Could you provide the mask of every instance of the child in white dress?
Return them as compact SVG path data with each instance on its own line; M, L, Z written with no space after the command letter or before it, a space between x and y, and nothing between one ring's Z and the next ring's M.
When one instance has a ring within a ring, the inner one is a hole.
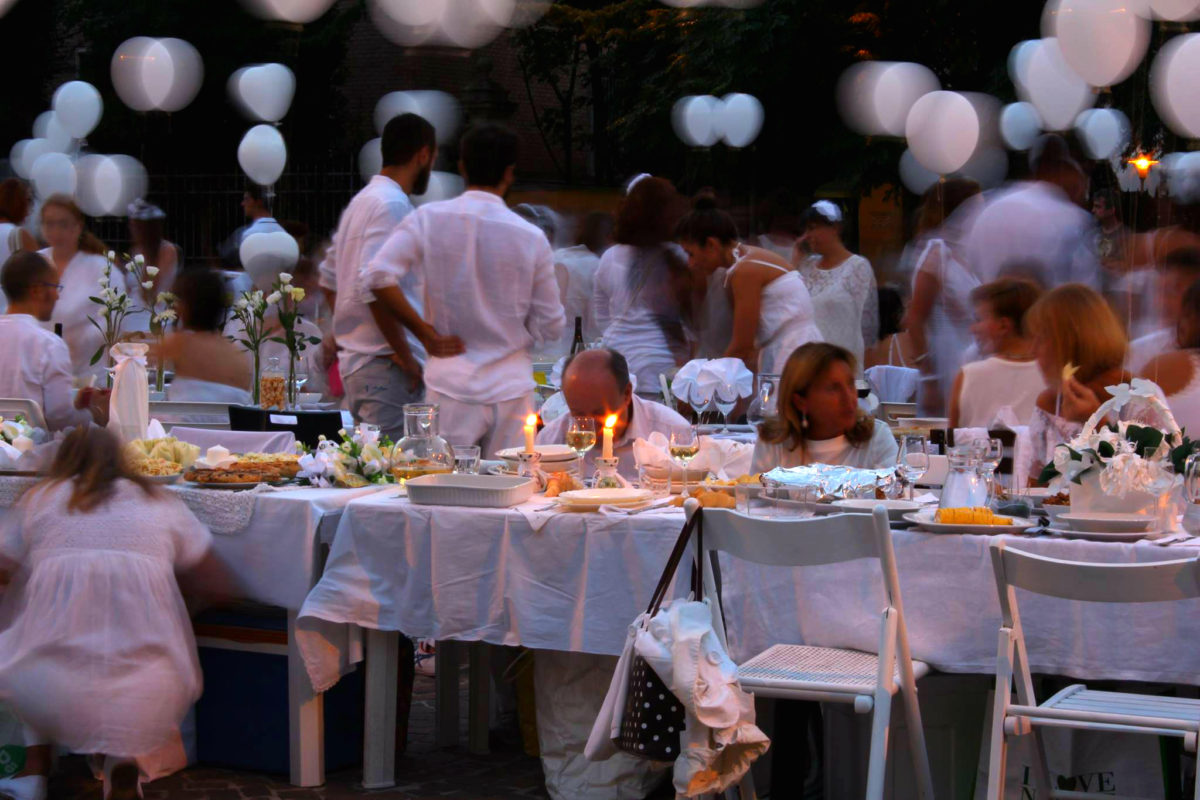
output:
M50 741L77 753L105 755L105 797L137 797L136 757L151 753L176 735L184 715L200 694L202 685L194 636L174 570L196 566L210 550L211 534L177 498L125 470L118 441L104 429L90 426L76 429L63 442L47 480L30 490L0 523L0 565L14 576L0 603L0 697L25 724L28 753L25 774L0 782L0 793L23 799L44 797Z

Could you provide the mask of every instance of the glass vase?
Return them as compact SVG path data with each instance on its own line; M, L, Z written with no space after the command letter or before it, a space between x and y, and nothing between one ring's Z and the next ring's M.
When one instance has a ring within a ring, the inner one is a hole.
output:
M298 408L298 395L296 383L296 361L297 355L295 351L289 350L286 388L288 409L295 410Z
M259 406L261 397L260 386L261 360L259 350L255 349L252 354L253 360L253 371L251 387L252 391L252 405Z

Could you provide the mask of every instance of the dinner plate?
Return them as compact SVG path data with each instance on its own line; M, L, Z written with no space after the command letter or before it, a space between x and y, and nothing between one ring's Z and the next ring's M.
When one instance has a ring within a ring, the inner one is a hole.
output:
M1096 531L1078 530L1071 528L1046 527L1046 532L1062 536L1066 538L1098 541L1121 542L1133 542L1158 534L1156 530L1128 532Z
M887 510L889 521L902 521L906 513L915 513L925 508L923 504L908 500L896 499L845 499L832 502L832 506L850 511L859 511L871 514L876 506L881 505Z
M904 520L915 524L926 531L938 533L975 534L991 535L1007 533L1020 533L1037 525L1036 521L1027 519L1013 518L1013 525L958 524L940 523L934 521L935 510L926 510L919 512L903 514Z
M1107 512L1071 512L1058 514L1055 521L1056 525L1064 523L1069 529L1082 531L1116 533L1145 533L1157 522L1156 518L1144 515Z
M568 461L577 459L577 454L573 449L565 445L553 444L535 445L535 450L542 455L542 463L551 462ZM496 453L498 457L507 461L515 462L519 461L519 454L524 453L524 447L514 447L501 450Z
M220 483L203 483L187 481L183 484L189 488L228 490L234 491L252 489L260 485L260 482Z
M595 510L604 505L629 506L639 505L651 499L652 493L648 490L629 488L617 488L613 489L586 489L564 492L556 498L558 504L570 510Z

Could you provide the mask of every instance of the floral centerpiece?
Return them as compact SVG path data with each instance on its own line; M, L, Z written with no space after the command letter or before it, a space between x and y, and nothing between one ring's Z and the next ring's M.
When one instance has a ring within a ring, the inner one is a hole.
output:
M156 360L155 375L155 390L161 393L164 389L164 381L165 363L161 354L167 325L176 322L178 317L175 307L177 300L176 296L170 292L159 292L151 308L150 331L156 342L159 356Z
M241 345L252 355L253 363L252 396L254 405L260 404L260 386L261 358L260 351L262 343L267 340L265 316L269 304L262 291L258 290L244 291L233 305L233 315L242 325L242 339L235 336L228 337L233 341Z
M23 415L19 414L12 418L7 418L0 416L0 469L18 469L23 456L33 450L35 446L45 438L45 432L30 425Z
M315 337L307 337L295 329L301 318L298 305L305 298L305 289L291 284L293 276L286 272L280 274L272 286L272 292L266 299L266 303L277 306L282 336L271 336L270 340L284 345L288 351L288 365L286 389L288 406L293 409L297 404L296 378L296 363L308 345L320 345L320 339Z
M88 320L103 335L103 343L93 355L89 363L94 366L120 339L124 322L127 317L144 309L136 305L127 293L124 273L132 276L145 291L153 288L153 278L159 273L156 267L146 265L142 255L131 257L122 253L123 264L119 266L117 254L113 251L107 251L105 272L98 282L100 289L98 296L90 296L88 300L100 306L100 315L104 325L89 315ZM110 372L108 382L111 387L112 377Z
M320 487L358 488L374 484L388 484L394 482L389 472L390 460L387 454L393 449L393 444L376 430L359 428L351 435L344 428L338 432L342 443L335 443L321 436L316 447L311 450L297 445L303 454L299 461L300 471L297 477L304 483Z
M1043 468L1040 480L1049 484L1052 491L1070 490L1072 511L1115 511L1161 515L1165 527L1174 528L1173 513L1167 514L1173 496L1181 486L1187 457L1197 451L1197 444L1186 437L1163 400L1160 388L1146 379L1134 379L1131 383L1105 387L1110 396L1085 423L1079 434L1065 444L1056 446L1053 460ZM1161 428L1144 421L1105 422L1109 415L1120 411L1135 401L1149 410L1160 420Z

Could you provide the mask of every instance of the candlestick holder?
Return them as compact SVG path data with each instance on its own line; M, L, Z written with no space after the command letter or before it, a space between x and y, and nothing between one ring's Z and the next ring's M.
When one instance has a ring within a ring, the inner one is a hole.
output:
M530 478L534 480L538 487L538 491L543 491L546 486L546 477L540 468L542 454L537 452L522 452L518 454L518 476Z
M618 471L619 458L610 458L596 457L594 461L595 471L593 479L593 488L599 489L614 488L628 488L630 484Z

